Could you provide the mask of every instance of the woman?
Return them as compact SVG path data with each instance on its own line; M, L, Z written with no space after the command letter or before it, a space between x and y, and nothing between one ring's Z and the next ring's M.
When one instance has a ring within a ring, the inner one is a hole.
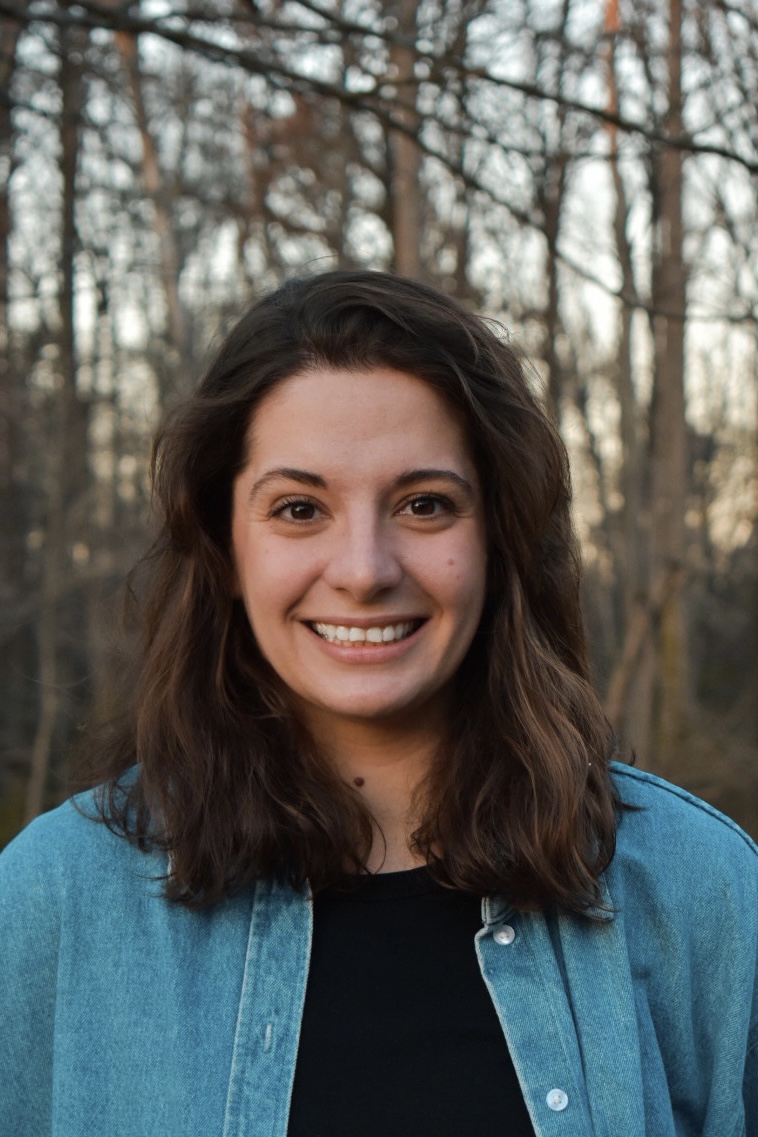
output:
M231 332L194 396L171 416L156 442L154 477L164 525L148 564L135 703L99 757L98 790L34 822L0 858L1 957L0 1128L5 1135L222 1134L226 1137L463 1135L487 1129L546 1137L725 1137L758 1133L758 861L755 847L734 824L675 787L610 761L613 739L588 678L565 454L512 349L489 325L430 288L385 274L336 272L290 284L253 307Z

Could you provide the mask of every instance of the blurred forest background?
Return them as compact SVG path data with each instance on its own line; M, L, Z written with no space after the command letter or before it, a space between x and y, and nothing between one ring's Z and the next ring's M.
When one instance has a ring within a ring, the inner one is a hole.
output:
M111 676L120 583L146 542L149 495L146 472L150 438L162 411L193 387L214 336L250 299L294 273L346 266L390 269L431 281L505 324L530 357L572 454L596 677L610 717L640 765L668 776L722 807L758 837L758 7L754 0L420 0L0 0L0 691L0 843L66 792L67 769L86 724L120 698Z

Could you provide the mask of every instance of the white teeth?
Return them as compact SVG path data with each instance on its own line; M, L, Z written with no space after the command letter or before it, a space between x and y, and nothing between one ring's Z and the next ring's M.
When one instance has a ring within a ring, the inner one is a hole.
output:
M337 625L321 623L315 623L311 625L318 635L330 642L355 645L390 643L404 639L414 631L418 624L414 621L382 626L373 626L367 629L355 626Z

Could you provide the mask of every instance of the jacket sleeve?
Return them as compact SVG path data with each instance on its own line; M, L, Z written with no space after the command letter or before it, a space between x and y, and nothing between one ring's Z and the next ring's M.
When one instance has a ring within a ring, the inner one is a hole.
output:
M52 1095L53 1043L58 962L60 901L53 858L45 853L44 827L37 821L24 831L0 856L0 1049L0 1132L6 1137L46 1137L52 1130Z
M744 1084L744 1100L746 1120L746 1137L758 1137L758 959L756 965L756 983L753 998L753 1008L752 1027L749 1039L746 1061Z

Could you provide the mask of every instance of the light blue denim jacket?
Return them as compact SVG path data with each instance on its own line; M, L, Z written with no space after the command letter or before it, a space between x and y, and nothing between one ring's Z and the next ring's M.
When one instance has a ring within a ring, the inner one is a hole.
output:
M37 820L0 856L0 1135L13 1137L285 1137L310 953L312 907L308 897L265 882L206 913L192 913L161 900L154 877L166 870L165 857L141 853L67 805ZM574 916L512 913L505 902L486 899L476 947L482 974L501 1020L537 1137L758 1137L758 850L735 825L682 791L629 767L614 767L622 799L643 808L621 816L617 852L603 883L611 909L598 923ZM501 1103L492 1085L493 1132L498 1131Z

